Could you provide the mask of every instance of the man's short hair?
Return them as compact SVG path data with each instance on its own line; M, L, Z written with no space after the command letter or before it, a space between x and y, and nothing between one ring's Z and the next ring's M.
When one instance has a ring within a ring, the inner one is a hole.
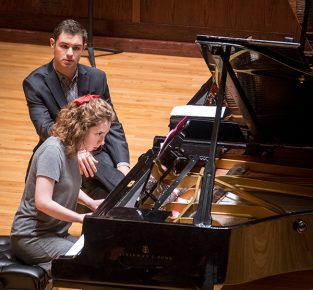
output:
M83 43L86 43L87 41L87 32L85 28L78 22L72 19L66 19L68 20L64 20L61 22L54 28L53 33L53 37L56 42L62 32L67 33L73 35L81 34L83 39Z

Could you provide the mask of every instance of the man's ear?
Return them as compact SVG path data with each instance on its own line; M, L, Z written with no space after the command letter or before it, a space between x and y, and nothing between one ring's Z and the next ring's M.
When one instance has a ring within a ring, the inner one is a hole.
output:
M54 38L50 38L50 47L53 48L54 48L55 44L55 42Z
M87 43L85 42L83 46L83 50L87 49Z

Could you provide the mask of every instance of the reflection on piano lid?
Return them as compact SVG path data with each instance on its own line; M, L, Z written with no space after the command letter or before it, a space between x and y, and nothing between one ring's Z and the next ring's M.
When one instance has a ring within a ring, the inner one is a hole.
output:
M210 117L185 116L172 116L170 127L172 131L161 151L159 145L164 142L165 137L156 137L152 149L143 154L131 171L111 193L94 214L86 217L83 224L84 244L79 253L71 251L74 255L60 257L51 263L54 286L75 288L130 289L212 289L216 286L235 285L278 274L313 269L313 146L311 130L313 123L310 113L312 106L313 76L296 43L291 43L206 36L200 35L197 42L213 76L190 101L192 105L216 105L215 115ZM227 107L227 115L221 114L223 105Z

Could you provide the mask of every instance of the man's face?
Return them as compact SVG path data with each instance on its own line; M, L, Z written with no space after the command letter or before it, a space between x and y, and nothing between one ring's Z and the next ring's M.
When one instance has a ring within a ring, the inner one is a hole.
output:
M50 40L50 44L54 51L54 64L56 69L61 73L67 75L67 72L71 72L76 70L77 63L79 62L82 53L84 49L83 39L81 34L74 35L62 32L56 42L53 37Z

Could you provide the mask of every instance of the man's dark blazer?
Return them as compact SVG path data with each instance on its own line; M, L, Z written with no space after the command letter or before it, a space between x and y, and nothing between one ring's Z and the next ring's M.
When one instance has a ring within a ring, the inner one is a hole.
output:
M67 104L66 98L62 89L57 75L53 67L53 61L40 67L32 72L23 82L23 87L27 102L30 117L40 138L38 145L34 148L34 152L42 142L50 136L49 132L61 108ZM109 90L105 73L97 68L78 64L78 96L89 94L93 94L98 95L113 106L111 100ZM111 124L111 128L106 138L105 151L109 156L114 167L121 162L125 162L129 163L129 151L122 124L117 120ZM119 171L114 173L118 175L117 177L119 180L122 176ZM109 172L99 172L103 175ZM108 156L105 156L106 161Z

